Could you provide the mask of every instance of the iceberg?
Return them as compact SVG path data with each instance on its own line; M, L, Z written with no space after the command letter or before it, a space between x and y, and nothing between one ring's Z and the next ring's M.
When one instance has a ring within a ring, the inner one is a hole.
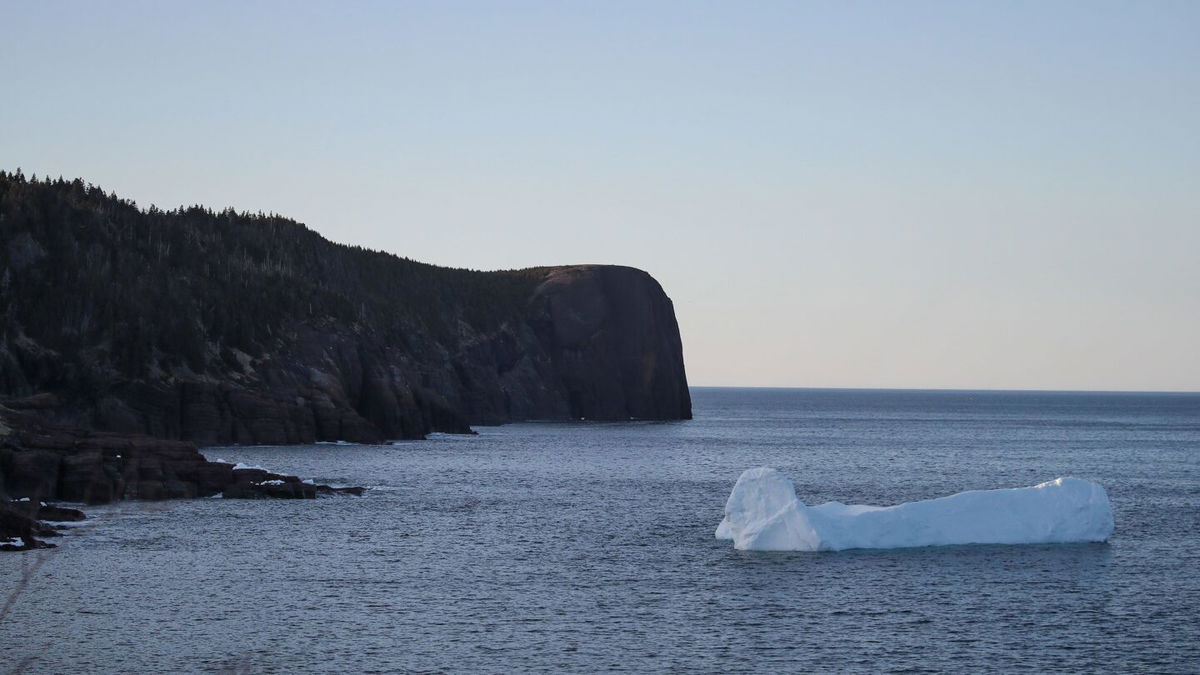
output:
M725 515L716 531L716 538L733 540L735 549L757 551L828 551L972 544L1027 544L1107 541L1114 527L1111 505L1102 485L1074 477L1062 477L1032 487L968 491L939 498L883 507L832 502L808 507L797 498L793 482L773 468L761 467L744 471L736 483L725 506Z

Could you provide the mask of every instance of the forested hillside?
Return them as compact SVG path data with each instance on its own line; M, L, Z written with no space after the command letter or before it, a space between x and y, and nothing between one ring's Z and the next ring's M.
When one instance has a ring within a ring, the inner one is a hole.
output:
M80 180L36 180L0 171L0 314L0 394L64 422L208 442L302 442L316 439L414 437L435 429L462 431L469 424L535 417L677 418L690 416L677 328L669 301L648 274L628 268L599 266L486 272L438 267L375 251L333 244L300 223L275 215L215 211L199 206L172 210L146 209Z

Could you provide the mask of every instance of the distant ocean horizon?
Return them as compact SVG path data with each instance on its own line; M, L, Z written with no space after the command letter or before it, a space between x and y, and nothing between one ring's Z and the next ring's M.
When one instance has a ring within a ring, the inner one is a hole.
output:
M345 672L476 670L772 672L937 670L974 671L1195 672L1200 656L1195 630L1200 620L1200 395L1188 392L1045 392L727 387L692 387L695 420L654 422L526 422L390 445L206 447L207 456L251 463L326 483L366 485L367 495L305 502L202 499L150 504L126 503L90 509L91 520L63 538L15 602L6 621L6 660L30 663L26 671ZM804 503L896 504L976 489L1026 486L1069 475L1102 483L1112 501L1116 527L1108 543L1096 544L959 546L815 553L746 553L713 536L730 489L744 468L774 466L791 479ZM16 579L32 554L0 556L0 577Z
M1200 389L1194 390L1117 389L1036 389L973 388L905 387L832 387L769 385L698 385L690 384L688 389L779 390L810 391L815 392L869 392L926 393L985 393L1036 394L1163 394L1200 395Z

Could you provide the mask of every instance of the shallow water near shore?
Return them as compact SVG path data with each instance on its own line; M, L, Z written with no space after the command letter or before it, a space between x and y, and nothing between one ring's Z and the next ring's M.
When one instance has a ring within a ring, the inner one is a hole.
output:
M444 436L391 446L210 447L205 454L336 484L366 485L367 496L298 501L196 500L90 508L90 520L62 539L55 551L0 555L0 580L17 594L0 626L5 671L184 672L622 670L969 670L1196 671L1200 654L1200 395L717 389L694 389L695 421L661 423L531 423L479 428L479 436ZM974 489L1026 486L1067 474L1101 482L1113 502L1117 529L1108 545L974 546L823 553L746 553L712 537L730 489L743 468L772 465L794 480L801 500L888 505Z

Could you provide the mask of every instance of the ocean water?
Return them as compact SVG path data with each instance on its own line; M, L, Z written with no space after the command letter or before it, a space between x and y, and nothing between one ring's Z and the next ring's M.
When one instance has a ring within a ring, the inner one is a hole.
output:
M205 499L91 508L92 519L62 539L55 552L0 555L0 575L10 599L0 625L0 671L62 672L731 671L1200 671L1200 395L717 389L694 389L695 421L665 423L529 423L479 429L479 436L446 436L392 446L214 447L205 453L329 482L370 486L366 497L329 497L307 502ZM1108 545L975 546L827 553L749 553L713 538L728 492L743 468L772 465L793 479L802 501L886 504L936 497L967 489L1026 486L1067 474L1100 481L1113 501L1117 529Z

